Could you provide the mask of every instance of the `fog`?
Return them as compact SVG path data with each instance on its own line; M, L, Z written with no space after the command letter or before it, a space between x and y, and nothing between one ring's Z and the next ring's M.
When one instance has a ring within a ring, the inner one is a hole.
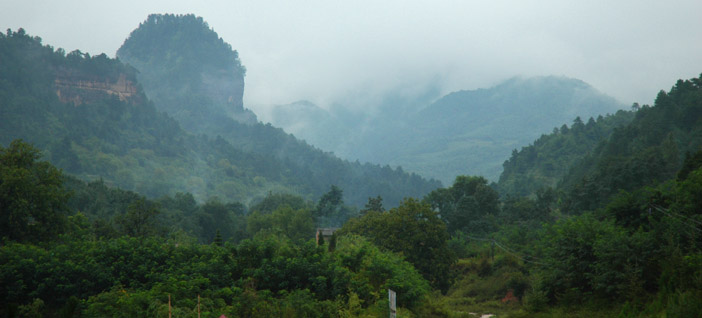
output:
M21 26L30 34L42 37L44 43L70 51L78 49L93 55L103 53L113 56L130 32L151 13L193 13L204 18L215 31L238 52L247 70L244 104L265 119L267 107L305 99L324 107L340 102L365 111L387 90L399 90L411 95L415 88L439 87L442 93L463 89L487 87L512 76L561 75L580 79L627 104L634 102L651 104L658 90L667 89L677 79L698 76L702 71L702 34L702 1L523 1L266 1L115 1L111 2L68 0L62 1L40 1L27 0L0 2L0 26L15 30Z

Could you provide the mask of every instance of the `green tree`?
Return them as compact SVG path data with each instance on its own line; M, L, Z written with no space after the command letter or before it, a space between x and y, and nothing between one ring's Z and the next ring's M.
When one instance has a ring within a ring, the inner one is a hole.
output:
M158 234L159 227L156 222L156 217L160 212L153 202L149 202L142 198L133 203L128 206L126 213L117 218L117 222L120 226L122 233L130 236L141 237Z
M369 197L367 202L364 208L360 210L360 214L362 215L370 211L385 212L385 208L383 206L382 201L383 201L382 197L378 195L376 198Z
M217 246L222 246L223 244L223 240L219 228L216 232L215 237L213 241L213 245L214 244Z
M449 232L453 233L458 230L466 230L469 232L482 232L490 228L486 218L488 215L495 215L498 211L499 197L496 191L489 186L486 179L482 177L472 176L458 176L455 181L452 187L445 189L438 189L428 194L424 200L435 210L440 214L442 220L446 222Z
M448 247L447 242L449 238L445 223L439 218L437 212L433 211L429 205L413 199L406 199L399 207L392 209L386 213L371 211L358 218L349 220L342 229L342 233L355 233L366 237L375 244L388 250L402 253L409 262L413 264L434 287L446 292L451 282L450 267L455 261L455 256Z
M321 197L314 211L314 215L317 222L317 226L324 227L340 227L354 212L353 208L344 205L343 194L343 190L334 185L330 185L330 190Z
M262 231L277 234L281 234L295 241L307 240L313 237L315 228L314 218L308 209L299 209L295 210L285 204L269 214L264 214L257 211L248 216L247 221L247 231L251 237Z
M240 203L223 203L216 198L210 198L195 214L195 218L200 227L200 238L202 242L212 242L218 230L220 231L224 241L232 240L237 241L243 239L245 235L246 220L244 215L245 211L245 207Z
M52 237L64 230L68 209L66 204L70 194L63 188L63 176L60 170L47 162L38 160L41 156L39 150L31 145L20 140L13 140L7 149L0 146L0 229L1 235L13 240L44 240Z
M682 168L679 171L677 175L677 181L681 181L687 178L688 174L693 171L701 167L702 167L702 150L700 150L691 155L689 152L686 153Z
M298 209L309 208L308 203L302 198L298 196L290 194L280 193L269 193L264 199L250 207L250 211L254 212L255 211L261 212L265 214L271 213L283 205L287 205L292 208L297 210Z
M324 217L332 215L337 214L343 205L343 190L334 185L331 185L330 190L321 197L318 203L316 208L315 213L317 217Z

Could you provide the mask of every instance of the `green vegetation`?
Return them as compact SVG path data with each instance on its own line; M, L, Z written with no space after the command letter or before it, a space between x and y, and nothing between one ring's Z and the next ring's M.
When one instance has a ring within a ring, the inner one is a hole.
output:
M0 64L1 136L6 145L0 148L0 317L169 317L193 317L199 310L203 317L380 317L388 316L387 289L397 291L398 317L470 317L490 313L505 317L697 317L702 310L702 129L702 77L679 82L668 92L660 92L655 104L586 123L579 121L512 155L504 178L508 195L501 197L483 176L458 176L449 188L432 190L422 197L410 195L386 211L382 191L366 196L367 204L360 212L346 205L346 188L327 184L311 202L312 187L299 176L315 176L314 172L298 172L295 164L239 150L226 139L189 135L164 114L159 114L140 91L126 99L100 93L79 95L80 100L61 101L56 93L55 70L70 71L87 80L97 73L121 82L134 70L104 57L54 50L20 31L0 35L0 59L13 62ZM219 198L168 186L171 180L205 174L223 182L204 185L205 194L230 193ZM315 229L344 224L331 238L315 240ZM294 194L298 191L270 191L253 200L250 193L272 188L271 183L283 190L307 189L307 198ZM115 188L115 175L131 175L133 187ZM192 174L179 163L207 162ZM25 133L34 145L11 137ZM390 176L409 178L407 174L390 169ZM173 166L172 174L149 171ZM546 177L531 185L528 175ZM373 192L373 182L356 184ZM546 168L538 157L548 160L554 168ZM390 193L403 193L399 186ZM65 173L53 164L65 166Z
M391 205L397 205L405 195L420 196L440 186L437 181L428 181L398 169L367 164L351 163L314 149L269 125L248 125L229 120L223 129L236 136L237 140L188 133L168 115L159 112L138 87L135 69L103 55L93 57L76 51L68 54L41 44L41 40L19 31L0 35L0 57L4 62L0 68L0 144L5 145L18 138L31 142L44 151L47 160L82 180L103 180L109 184L153 198L180 193L191 193L198 202L204 202L215 196L224 202L255 202L266 196L268 192L297 194L309 200L319 198L334 184L345 191L347 203L361 207L367 197L380 195ZM132 96L124 99L98 89L81 89L89 84L97 88L118 82L122 77L133 87Z
M511 157L503 164L503 170L498 183L498 188L503 195L522 196L534 195L539 189L550 187L555 188L560 180L567 174L571 168L581 161L583 157L592 153L600 142L607 139L616 128L626 125L633 119L635 112L621 110L612 115L598 116L596 121L591 117L586 124L577 116L570 128L565 124L559 128L555 128L551 134L543 135L531 145L524 147L519 151L513 150ZM638 109L635 104L634 110Z
M102 182L85 183L69 178L64 186L62 173L47 162L39 161L38 150L20 141L14 141L9 149L0 148L3 197L2 211L4 236L0 248L0 297L6 301L0 311L9 317L30 315L103 317L166 316L168 308L167 297L172 297L174 316L191 314L199 294L204 316L263 317L300 316L326 317L353 316L383 312L387 287L399 291L398 304L407 310L420 310L430 285L402 256L379 248L360 236L344 236L334 240L333 252L314 243L315 219L311 204L291 195L272 195L253 207L254 212L246 216L243 206L210 201L199 206L188 193L151 201L131 192L106 187ZM22 202L31 201L32 205L4 204L11 200ZM328 207L326 195L315 205ZM11 193L7 189L22 189L24 193ZM331 189L330 196L340 194L339 189ZM197 238L214 243L204 244L195 242ZM45 190L47 195L36 196Z
M167 112L186 129L198 133L212 133L202 128L211 123L217 123L232 115L244 122L254 124L256 118L254 114L244 109L242 99L244 88L245 69L238 57L238 52L215 33L202 18L192 15L152 14L132 32L117 52L118 57L139 70L138 78L146 93L159 110Z
M68 193L63 188L63 182L61 172L46 161L37 161L40 155L38 150L19 140L12 142L7 149L0 147L0 207L3 211L0 215L0 231L5 239L33 241L52 238L62 231L65 223L68 210L66 204Z
M409 262L413 264L432 285L432 286L445 292L449 287L451 278L449 274L451 266L455 260L453 253L448 249L447 242L449 236L446 230L446 225L429 206L409 198L398 207L387 212L370 211L359 218L351 220L345 224L340 233L352 233L368 237L374 244L391 251L402 253Z

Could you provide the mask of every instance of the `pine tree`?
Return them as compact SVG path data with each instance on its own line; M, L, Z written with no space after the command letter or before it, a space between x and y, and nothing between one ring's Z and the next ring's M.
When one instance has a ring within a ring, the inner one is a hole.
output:
M223 244L223 240L219 229L217 229L216 232L215 237L213 243L218 246L222 246Z

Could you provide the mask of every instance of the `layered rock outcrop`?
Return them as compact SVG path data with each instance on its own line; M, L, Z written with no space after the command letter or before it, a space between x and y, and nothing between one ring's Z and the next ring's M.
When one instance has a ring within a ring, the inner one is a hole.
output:
M119 74L116 79L107 77L103 78L95 77L76 76L66 72L58 72L54 82L56 93L60 101L66 103L72 103L77 106L86 103L94 102L103 99L107 96L113 95L117 97L120 101L132 103L141 101L141 96L137 87L133 81L129 80L125 74Z

